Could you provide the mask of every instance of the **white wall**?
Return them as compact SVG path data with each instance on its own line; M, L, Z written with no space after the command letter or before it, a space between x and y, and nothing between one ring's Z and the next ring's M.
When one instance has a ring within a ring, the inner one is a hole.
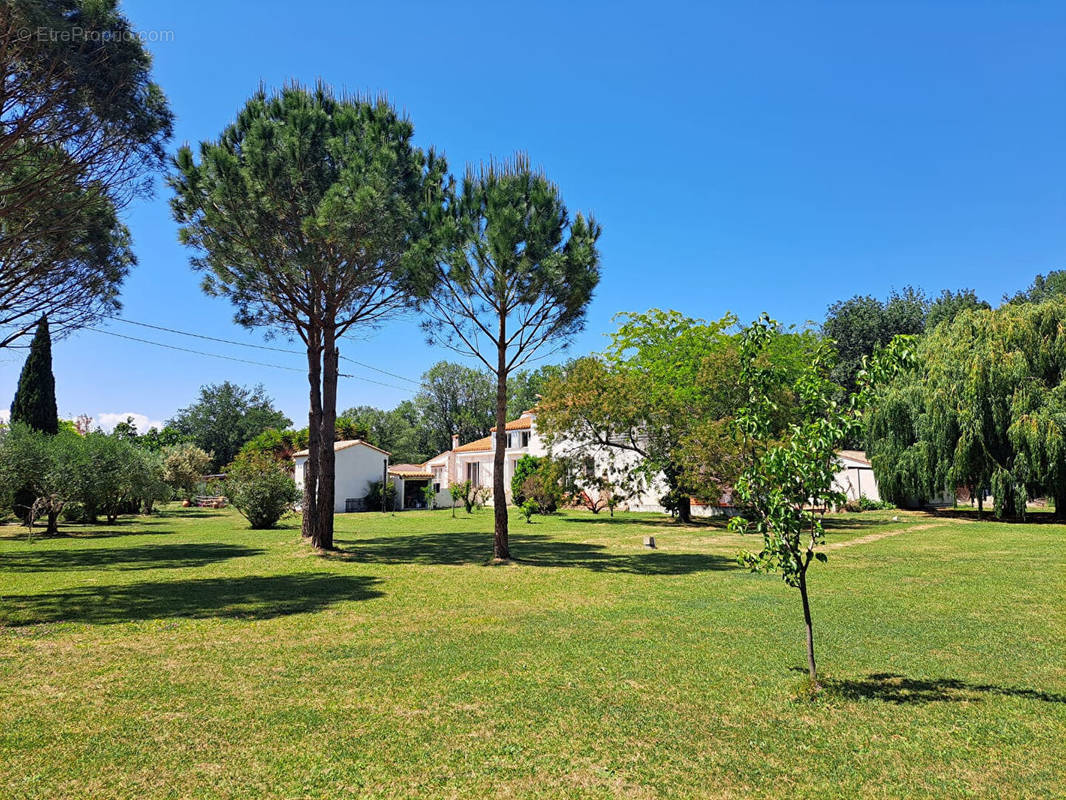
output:
M336 451L335 513L345 513L347 498L364 499L372 482L381 480L384 472L383 466L387 465L388 456L373 448L359 444ZM295 457L295 470L294 477L299 487L303 487L305 456Z
M871 500L881 500L880 495L872 467L846 458L841 458L841 468L837 473L834 479L834 488L844 493L848 500L856 500L860 497L865 497Z

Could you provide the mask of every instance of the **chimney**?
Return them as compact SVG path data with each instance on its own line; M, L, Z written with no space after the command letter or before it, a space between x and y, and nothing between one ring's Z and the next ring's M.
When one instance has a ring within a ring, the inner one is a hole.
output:
M458 434L452 434L452 450L456 449L459 445L459 438Z

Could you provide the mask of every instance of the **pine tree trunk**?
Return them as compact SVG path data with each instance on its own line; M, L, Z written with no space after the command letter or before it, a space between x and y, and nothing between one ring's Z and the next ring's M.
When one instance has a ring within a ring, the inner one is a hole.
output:
M333 549L336 461L334 443L336 436L338 370L338 352L336 346L334 320L327 319L323 332L323 347L322 400L318 497L319 514L313 544L320 549Z
M801 595L806 629L806 645L809 676L812 684L817 684L817 674L814 650L813 629L806 583L806 570L805 568L800 572L799 581L799 587Z
M501 318L498 352L495 444L493 466L494 525L494 539L493 558L499 560L509 560L511 556L509 549L508 522L508 513L504 470L507 438L506 425L507 397L507 358L505 328L505 322Z
M304 468L302 535L306 538L314 540L318 517L318 478L322 405L321 400L321 333L316 322L309 324L307 349L309 390L308 439L308 454Z

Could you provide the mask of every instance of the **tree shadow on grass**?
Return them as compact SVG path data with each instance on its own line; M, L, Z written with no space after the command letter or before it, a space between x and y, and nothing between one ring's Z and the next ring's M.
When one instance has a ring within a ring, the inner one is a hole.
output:
M515 532L510 535L510 546L515 561L522 564L544 567L577 567L595 571L652 575L678 575L704 571L733 569L739 566L734 559L716 555L651 551L628 553L609 552L603 545L569 542L542 535ZM485 564L492 555L492 534L485 532L449 532L337 541L345 548L331 557L359 563L449 565Z
M97 624L114 624L138 620L180 618L222 618L260 620L295 614L316 612L340 602L369 600L384 595L374 588L378 578L318 573L297 575L255 576L136 583L127 585L81 586L48 593L0 597L0 625L14 626L66 622Z
M192 543L188 544L151 544L134 547L102 547L83 549L38 549L0 553L0 571L31 572L110 568L120 570L164 569L198 567L233 558L255 556L264 553L264 549L218 543Z
M841 680L829 678L824 681L827 692L839 697L854 700L868 699L897 704L921 704L945 702L971 702L981 700L986 694L1026 698L1055 703L1066 703L1066 695L1025 688L978 684L950 678L928 679L912 679L893 673L872 673L861 679Z

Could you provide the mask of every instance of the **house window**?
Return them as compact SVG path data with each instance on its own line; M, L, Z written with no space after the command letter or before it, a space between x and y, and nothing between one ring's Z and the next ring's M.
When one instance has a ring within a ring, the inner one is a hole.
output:
M521 447L528 447L529 443L530 436L530 432L526 431L522 431L520 435Z
M585 480L594 480L596 476L595 471L595 459L590 456L583 458L583 471Z
M473 487L480 486L480 469L479 471L480 464L477 462L471 462L466 465L466 477Z

